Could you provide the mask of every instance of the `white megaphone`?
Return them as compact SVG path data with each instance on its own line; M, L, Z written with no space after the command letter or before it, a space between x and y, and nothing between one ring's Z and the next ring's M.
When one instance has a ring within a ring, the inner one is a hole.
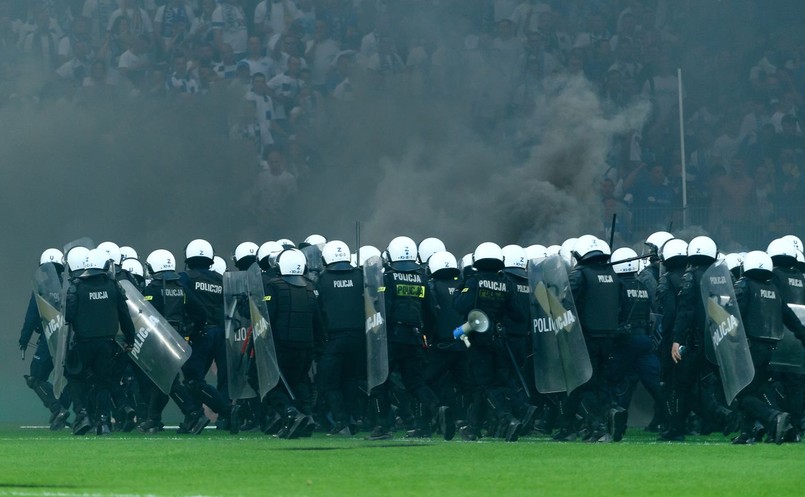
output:
M459 337L469 349L471 345L467 335L471 332L477 332L482 333L487 331L489 327L489 320L486 314L479 309L472 309L468 315L467 322L463 324L455 330L454 334L460 330L461 333Z

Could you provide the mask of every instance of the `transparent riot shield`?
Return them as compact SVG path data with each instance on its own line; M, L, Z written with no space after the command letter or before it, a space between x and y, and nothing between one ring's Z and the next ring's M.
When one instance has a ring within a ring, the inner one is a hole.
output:
M42 325L42 329L54 364L54 395L59 398L66 385L66 380L64 376L64 365L66 356L69 333L69 327L65 324L64 313L66 290L66 282L62 283L53 264L45 264L38 267L34 276L34 294Z
M191 354L191 347L185 340L143 296L129 281L125 280L119 282L127 296L127 306L136 331L135 339L132 350L128 354L132 360L165 394L169 395L174 380Z
M307 272L306 276L314 283L318 281L318 277L323 269L323 263L321 251L317 245L310 245L301 249L306 258L307 266Z
M223 283L225 318L225 337L227 361L229 395L233 399L241 399L252 398L257 395L254 389L250 386L248 376L253 356L251 337L252 333L248 288L247 273L242 271L228 272L223 275Z
M547 258L537 264L529 260L528 272L531 295L531 317L534 329L533 335L535 379L537 389L542 393L571 392L588 381L592 376L592 368L569 284L566 267L560 256L556 255Z
M783 372L801 374L805 374L805 348L802 344L790 330L785 329L782 340L778 343L776 348L772 355L770 366L772 370ZM805 323L805 305L792 304L788 304L800 320L801 322Z
M249 310L252 326L252 340L257 373L260 399L264 398L267 393L279 383L281 376L268 312L265 300L265 294L262 279L262 275L259 267L255 262L247 272L247 283L249 298Z
M717 262L709 267L703 274L700 285L700 289L707 321L705 328L705 350L709 360L713 358L718 365L727 404L731 403L740 391L752 382L755 372L744 328L736 300L731 275L725 263Z
M367 350L367 392L371 394L373 388L384 383L389 376L388 349L386 327L386 318L382 259L378 256L373 256L364 262L363 268L364 274L364 298L366 322L365 326Z
M45 264L38 267L34 275L34 295L42 326L42 330L46 340L51 357L55 357L60 329L64 324L64 317L62 313L62 283L55 268L52 264Z
M93 240L87 237L83 237L72 241L64 245L62 253L66 255L69 250L75 247L84 247L88 249L92 249L96 247Z

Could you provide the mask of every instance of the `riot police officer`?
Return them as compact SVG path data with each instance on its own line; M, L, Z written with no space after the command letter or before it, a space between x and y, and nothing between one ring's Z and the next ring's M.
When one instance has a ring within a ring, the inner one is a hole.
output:
M19 346L24 356L34 332L39 334L30 366L30 374L24 376L27 386L33 390L46 408L51 411L50 424L50 429L56 431L61 430L66 424L69 412L66 408L70 404L67 394L58 399L54 396L53 386L49 381L49 377L54 368L53 362L43 329L35 296L31 294L19 340ZM49 248L40 255L40 267L51 265L58 279L51 282L54 286L54 290L61 290L61 281L64 268L63 263L63 255L58 249ZM59 301L61 296L55 296Z
M311 414L311 394L308 374L315 355L321 350L324 342L324 333L315 290L310 282L303 276L306 268L306 258L299 249L286 249L276 257L279 276L269 279L264 285L266 303L275 342L278 363L283 382L267 393L266 399L270 406L285 416L285 425L278 435L282 438L294 438L311 435L314 425Z
M154 250L147 258L146 263L152 278L142 294L181 336L187 336L185 290L179 282L179 276L176 272L176 262L172 253L164 249ZM180 383L177 376L172 385L170 395L185 417L180 427L180 432L199 434L210 421L204 414L198 402L192 396L185 385ZM138 425L138 430L147 433L156 433L162 429L161 415L169 399L153 382L149 382L149 393L146 419Z
M620 288L620 309L618 333L615 339L608 371L616 405L610 412L610 431L614 441L621 441L626 427L626 417L623 412L627 413L637 379L641 382L654 401L655 409L661 406L660 391L660 370L659 359L655 352L655 346L649 329L651 310L650 296L647 288L637 276L638 262L636 252L629 248L621 248L614 251L612 255L613 269L618 276Z
M430 304L431 295L427 288L427 278L417 262L417 246L410 237L400 236L391 240L386 251L388 266L383 276L384 286L383 296L385 303L389 371L396 369L399 373L406 391L415 399L416 428L407 435L418 437L430 436L430 423L432 418L439 413L439 401L435 394L426 384L423 377L426 343L425 326L426 310ZM378 424L367 439L374 440L391 439L391 421L390 378L372 390L373 404ZM445 416L450 414L443 410L440 415ZM448 423L440 421L441 426Z
M123 333L127 349L134 345L135 329L127 308L125 294L116 282L109 277L109 259L104 251L94 249L88 253L85 271L77 278L72 279L66 298L65 320L71 327L73 339L65 365L66 371L69 375L73 400L79 410L73 433L84 434L91 426L86 412L93 407L99 435L107 434L111 431L110 420L111 398L110 393L117 378L113 373L115 357L122 352L114 339L119 328Z
M188 302L188 323L192 325L188 327L187 335L192 347L192 355L183 367L184 381L187 387L196 400L206 405L219 416L216 425L219 429L229 429L230 403L226 393L227 384L223 324L224 313L222 276L210 269L213 262L214 252L211 244L204 239L197 239L190 242L185 249L185 260L186 270L179 274L179 281L183 288ZM216 361L217 371L217 389L206 383L205 377L214 359Z
M661 335L658 351L660 361L661 379L662 416L658 418L664 422L661 427L658 420L649 424L649 429L655 429L659 431L667 431L669 421L676 411L677 402L674 395L673 380L674 363L671 354L671 349L673 341L673 327L676 315L677 296L682 284L682 280L687 264L687 242L680 239L673 239L666 242L661 249L660 256L663 271L658 284L656 298L656 309L661 316L660 321L660 329Z
M502 248L493 242L484 242L477 247L473 254L473 265L475 271L465 273L464 281L454 300L454 308L463 316L467 316L471 310L478 309L484 312L489 320L489 333L471 333L468 338L470 343L470 367L481 394L472 401L478 407L470 410L480 413L480 406L484 403L492 409L497 424L496 431L500 433L506 441L515 441L520 437L521 421L515 417L512 411L511 399L514 395L508 382L510 360L503 344L504 338L500 330L507 317L518 323L525 320L525 310L520 308L514 296L514 292L501 272L504 266ZM477 439L480 435L480 419L468 419L468 425L462 429L462 436L467 440Z
M665 441L684 441L687 416L693 408L705 416L728 418L730 414L713 395L714 385L709 385L704 379L718 377L716 367L705 358L704 348L706 316L701 296L701 282L703 274L716 259L718 253L716 243L706 235L693 238L687 248L688 266L683 276L676 303L676 314L671 332L672 336L671 357L674 362L673 369L673 394L674 408L669 423L668 429L660 435L659 439ZM699 405L694 407L694 392L698 392ZM685 346L683 357L681 350L681 346Z
M427 284L432 297L428 311L430 315L428 333L429 341L428 364L424 374L424 381L440 396L441 392L436 385L447 377L450 381L444 390L448 390L455 385L458 389L456 402L448 403L443 395L440 400L442 405L449 405L455 419L467 419L467 411L474 396L478 393L469 368L469 356L467 348L464 344L454 339L453 330L465 323L465 318L452 307L455 296L462 283L455 256L447 251L440 251L432 254L427 260L429 278ZM440 427L444 433L454 436L455 426Z
M773 241L768 245L767 252L773 263L773 282L780 291L785 302L789 304L800 305L805 304L805 278L797 265L796 259L798 252L795 244L792 239L784 237ZM805 409L805 377L801 364L799 370L785 370L775 365L775 355L781 355L787 352L793 352L792 356L803 358L803 352L797 341L791 339L790 332L784 332L784 338L772 359L772 369L779 369L775 375L782 385L784 392L791 423L795 430L794 439L800 439L805 425L803 421L803 413Z
M780 410L778 406L770 404L767 390L771 374L769 367L772 354L783 335L783 325L793 332L800 341L805 343L805 327L790 308L772 279L773 262L769 255L761 251L752 251L747 254L743 263L743 276L735 285L735 294L749 342L749 347L755 372L752 382L738 394L739 405L743 415L742 435L735 439L733 443L746 443L756 419L763 423L770 438L778 444L782 443L793 428L789 421L790 415Z
M607 442L612 440L605 421L611 401L606 383L606 371L612 347L612 340L617 331L620 310L620 289L616 273L607 263L611 250L605 242L591 235L583 235L576 240L573 250L576 265L569 276L569 282L593 370L591 380L569 394L564 403L560 431L554 437L558 440L575 440L574 427L576 414L580 413L584 421L585 439L594 442ZM625 413L618 412L619 419L612 422L618 425L625 424Z
M318 363L317 374L320 391L332 416L335 423L330 431L331 435L349 435L354 434L349 412L355 409L358 403L357 395L359 381L366 376L366 351L363 288L363 272L350 264L350 252L347 244L339 240L333 240L325 244L322 250L324 269L319 275L317 285L319 306L326 332L327 340L322 358Z

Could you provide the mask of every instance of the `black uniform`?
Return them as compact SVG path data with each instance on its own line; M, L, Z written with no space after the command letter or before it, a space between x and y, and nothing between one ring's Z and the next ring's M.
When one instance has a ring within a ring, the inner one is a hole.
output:
M470 333L469 338L472 345L470 349L470 365L475 382L481 392L482 399L474 399L473 411L483 400L493 411L498 423L498 432L502 427L507 439L514 441L519 435L520 421L513 416L510 398L514 397L508 379L510 361L503 343L502 326L507 317L517 324L525 321L526 311L519 307L512 288L506 277L495 268L482 265L475 272L467 273L459 292L454 299L454 308L465 318L472 309L481 309L490 320L489 330L484 333ZM479 436L479 420L470 415L468 430L472 436Z
M507 315L503 321L502 327L505 337L504 345L508 348L506 352L510 359L509 368L509 379L510 387L518 394L514 399L514 413L527 425L536 410L530 403L536 390L533 363L530 359L533 347L531 334L533 327L533 323L527 319L516 321ZM508 283L513 292L517 307L526 314L530 308L530 293L528 278L525 270L520 268L507 268L502 271Z
M282 383L273 388L266 396L266 400L273 408L287 416L285 436L290 437L298 436L297 429L306 429L302 424L304 419L308 419L307 426L312 426L310 381L308 376L317 348L320 352L324 342L324 332L315 289L309 281L301 276L280 276L269 279L264 285L266 302L275 344L279 369L291 391ZM291 395L295 393L296 401L291 400Z
M614 386L613 391L614 399L621 408L628 409L637 380L642 383L655 402L655 410L661 406L660 385L660 364L649 328L651 311L651 297L648 289L635 273L619 273L620 295L620 309L618 335L615 339L609 370L610 384Z
M122 351L115 341L118 328L122 330L126 344L130 346L134 343L135 333L134 326L127 308L125 294L116 281L109 278L105 271L90 268L77 278L72 279L66 297L65 321L71 325L72 341L65 364L65 372L70 381L72 396L80 417L85 416L88 408L93 408L100 427L109 427L111 401L110 392L114 387L113 382L118 380L114 373L114 360Z
M666 270L660 279L657 290L656 301L657 311L662 315L660 328L662 335L658 350L660 363L661 395L663 406L663 414L661 418L666 425L669 421L672 413L676 411L673 387L674 383L672 374L675 370L673 361L671 357L671 352L673 341L673 328L676 317L677 296L681 288L683 276L685 272L685 261L680 262L672 261L670 265L666 265Z
M612 341L617 332L620 310L620 290L617 273L599 257L589 261L579 262L569 275L569 282L587 347L593 371L591 379L586 383L569 394L562 406L561 430L558 438L565 438L574 431L576 414L580 413L583 418L588 437L592 440L600 440L607 432L605 424L605 410L610 408L611 400L606 383L606 370L612 347Z
M453 308L453 300L461 284L458 270L442 269L431 275L427 285L431 294L428 324L428 363L424 376L425 381L435 392L439 392L441 403L449 405L453 408L459 408L455 413L456 418L466 419L465 411L477 390L471 376L468 351L464 343L454 339L453 330L462 325L466 319ZM448 375L448 387L458 386L458 402L446 402L446 394L444 396L436 385Z
M184 381L190 391L196 398L218 414L219 420L216 424L221 428L227 428L230 415L230 404L227 394L227 372L223 324L224 315L223 302L223 284L221 275L209 269L208 258L200 262L188 260L189 269L179 274L179 281L184 290L187 306L186 336L192 347L191 356L183 367ZM205 377L211 366L215 359L217 370L217 389L206 383Z
M317 375L319 382L319 388L335 421L334 433L342 432L350 425L349 412L357 414L354 409L358 404L357 395L360 381L366 377L366 359L365 316L363 293L363 274L361 269L352 267L348 262L339 262L327 266L318 276L318 300L327 340L322 358L318 362Z
M755 420L760 420L766 427L767 433L775 438L778 443L782 442L787 430L791 428L787 423L789 414L781 412L778 406L770 401L771 396L767 391L771 375L769 364L773 352L782 337L784 325L793 332L800 341L805 341L805 328L793 312L787 305L781 293L770 278L771 274L767 272L749 271L735 284L735 294L749 343L755 374L751 383L738 394L739 405L743 415L742 432L750 433Z
M396 370L400 375L405 389L415 400L415 411L417 426L415 435L430 436L430 419L438 408L438 398L425 382L424 375L426 341L425 330L426 311L431 304L431 296L427 286L427 278L423 271L413 262L410 266L405 262L392 262L384 274L384 297L385 301L389 372ZM391 380L387 379L383 384L379 385L372 390L375 412L378 426L370 437L384 437L390 434L392 425L390 387Z
M144 290L144 299L150 302L153 306L180 335L187 336L188 327L187 323L185 290L179 281L179 275L174 271L162 271L154 275L151 281ZM191 394L186 386L179 382L177 376L171 388L170 396L185 416L184 427L197 433L201 429L193 430L197 425L204 422L200 404ZM154 383L149 382L150 394L148 401L147 421L139 427L141 431L158 431L161 426L161 416L169 398Z
M27 308L23 325L20 333L19 346L21 350L25 351L34 333L38 335L35 351L31 359L30 374L24 376L27 386L33 390L46 408L51 412L51 428L55 430L63 428L65 421L69 414L67 410L70 404L69 395L64 394L58 399L54 396L53 385L48 381L54 366L45 335L42 331L42 325L35 297L32 292Z
M706 316L701 294L700 284L704 273L712 263L712 259L695 256L690 259L690 265L683 276L676 304L676 313L672 335L672 344L677 343L686 347L681 361L672 366L673 383L671 401L673 411L669 420L668 430L660 436L665 440L679 440L685 436L687 415L693 409L706 420L720 420L724 425L733 415L725 405L719 381L719 374L715 365L705 358L704 348Z
M805 409L805 375L798 372L778 372L774 375L780 382L784 392L787 410L791 417L790 421L795 430L800 434L805 427L803 416ZM796 304L801 305L805 304L805 278L800 270L787 264L783 265L778 265L774 257L775 265L773 269L773 282L780 291L785 302L789 304Z

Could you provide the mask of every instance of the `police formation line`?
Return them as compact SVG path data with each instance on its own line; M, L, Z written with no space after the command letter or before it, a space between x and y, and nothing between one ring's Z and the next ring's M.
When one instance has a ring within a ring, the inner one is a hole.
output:
M209 412L214 412L217 428L234 432L257 430L283 439L310 436L318 430L333 436L363 436L369 440L385 440L404 430L405 436L471 440L496 437L511 442L535 432L560 441L619 442L625 435L633 392L640 381L653 400L653 418L645 430L657 432L661 441L683 441L686 435L720 432L737 444L799 442L803 427L805 311L802 242L791 235L772 241L767 250L721 256L714 241L702 235L687 242L662 231L648 237L642 257L628 247L614 251L602 240L588 234L553 246L503 247L487 241L458 261L436 237L417 243L405 236L394 238L383 252L368 245L351 252L346 243L312 235L297 247L289 240L239 244L233 253L234 269L229 271L206 240L193 240L186 246L182 273L169 250L155 250L141 263L133 249L105 242L92 249L89 242L43 252L19 342L24 356L34 333L40 333L26 381L50 411L51 429L70 427L75 434L165 430L161 414L171 399L182 412L179 433L198 434L210 423ZM217 367L214 386L206 381L213 363Z

